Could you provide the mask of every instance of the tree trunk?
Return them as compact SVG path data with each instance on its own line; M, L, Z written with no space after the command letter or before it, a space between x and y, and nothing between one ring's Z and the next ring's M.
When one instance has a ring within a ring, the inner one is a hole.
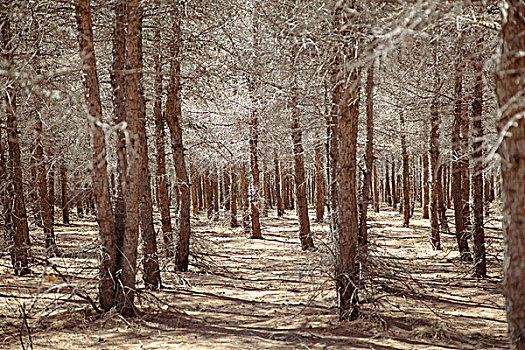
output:
M315 195L316 211L316 222L322 224L324 220L325 200L325 188L324 169L324 165L322 151L322 145L321 140L319 140L315 149L315 173L316 191Z
M471 225L470 214L470 167L469 146L470 132L469 117L468 113L463 113L463 117L461 123L461 147L463 155L461 165L462 171L462 191L463 211L464 211L463 215L466 227Z
M270 182L269 175L266 168L265 162L263 162L263 186L264 192L263 190L264 196L263 217L268 217L268 213L270 208L271 201L270 196Z
M231 179L229 191L230 195L230 205L231 215L230 226L233 228L238 227L237 214L237 205L238 197L237 199L238 192L237 175L237 171L236 167L232 167L231 170Z
M440 238L440 228L439 223L440 205L442 193L440 177L440 163L439 140L439 128L440 124L439 105L439 94L440 80L438 68L437 53L434 52L435 65L434 68L435 72L434 83L434 95L431 104L431 126L429 144L430 164L431 186L430 220L431 222L431 244L434 249L441 249Z
M243 207L243 226L245 234L250 234L251 230L250 223L250 218L248 194L248 187L246 175L246 169L244 163L242 163L241 168L241 192Z
M378 185L377 164L377 160L378 159L374 158L373 167L373 187L374 205L374 209L376 213L379 213L380 209L379 189Z
M250 160L252 180L250 195L251 217L251 238L256 239L262 239L259 217L259 208L260 204L259 193L260 186L259 181L258 154L258 119L256 111L252 111L250 122Z
M48 194L49 208L51 215L51 225L55 224L54 223L55 209L56 198L55 193L55 166L54 161L50 161L48 169ZM48 158L49 159L54 159L54 152L50 148ZM54 237L53 239L54 242ZM54 236L54 232L53 235Z
M371 186L373 169L374 157L373 145L374 141L373 100L374 78L374 67L373 64L367 71L366 92L366 123L367 135L365 155L365 165L361 197L359 221L359 245L366 245L368 241L367 230L367 216L368 206L371 200Z
M61 202L62 216L62 220L64 224L68 225L70 224L69 209L69 198L68 191L67 170L64 159L62 160L60 169L61 183Z
M102 309L109 310L114 304L114 284L116 268L115 259L116 255L115 236L115 225L113 219L113 212L110 197L108 180L104 131L97 122L102 121L102 110L100 100L99 86L93 42L92 25L89 0L77 0L75 3L77 23L78 27L81 64L85 81L86 91L86 101L88 105L89 121L93 142L93 154L92 179L97 205L97 218L99 229L99 236L101 244L101 258L99 270L100 275L99 294L99 299Z
M525 47L525 38L522 34L525 27L525 3L517 0L508 0L507 5L507 13L504 19L502 32L503 40L499 69L496 79L496 91L498 100L500 120L498 122L498 130L504 137L498 151L501 157L501 163L503 206L504 216L503 225L505 237L504 278L504 292L506 299L506 308L511 348L521 350L525 349L525 254L525 222L523 218L525 205L525 144L525 120L523 116L525 109L523 94L525 90L525 57L522 52Z
M217 171L216 167L214 166L211 173L210 180L212 190L213 198L213 211L212 216L214 219L218 219L219 213L219 183Z
M146 132L146 104L143 85L143 57L142 34L142 27L143 9L139 6L138 23L138 89L139 97L138 142L138 149L140 160L140 175L141 179L140 186L140 198L139 207L140 223L143 246L144 283L147 288L155 289L160 288L161 282L160 269L158 259L156 233L153 221L153 209L151 185L151 175L149 167L148 142Z
M292 130L294 160L295 178L296 198L299 223L299 233L302 249L305 250L314 247L313 239L311 234L309 217L308 212L307 193L303 155L304 151L302 144L302 131L299 122L299 112L295 103L294 103L292 115L292 122L291 126Z
M405 122L405 118L403 112L401 112L401 129L402 127L401 138L402 153L403 175L402 179L403 187L403 213L404 220L403 227L409 227L410 211L410 185L409 156L407 150L405 130L406 130Z
M423 196L422 213L422 219L429 219L429 205L430 199L429 176L429 159L428 154L422 154L422 161L423 165L422 170L423 174L422 179Z
M392 164L391 173L391 184L392 200L392 204L394 211L397 207L398 202L399 203L398 193L396 185L396 163L395 158L392 154L392 161L391 166Z
M392 199L392 197L390 185L390 179L389 166L388 162L385 162L385 172L386 170L385 177L385 189L386 195L385 193L386 199L386 201L389 206L391 206L393 202Z
M20 146L18 136L18 132L16 102L16 92L12 85L8 84L4 93L6 109L5 112L7 118L6 122L8 150L9 154L7 170L12 184L8 188L9 203L6 199L6 208L13 208L7 210L6 217L6 228L11 232L12 246L10 253L15 275L24 275L30 272L28 267L29 251L29 232L23 187ZM9 9L10 1L0 4L0 29L1 51L8 64L12 64L13 56L11 27L9 18L10 8Z
M277 151L274 151L274 159L275 181L275 193L277 205L277 216L281 218L284 214L284 207L282 198L281 193L282 193L281 188L281 179L280 168L279 159L277 153Z
M140 121L141 105L139 87L139 74L140 46L139 42L140 32L140 12L138 0L127 1L128 21L126 32L126 67L126 114L127 130L130 136L127 149L128 157L127 181L125 189L126 210L125 233L120 250L122 254L119 266L121 270L120 281L117 285L116 302L117 310L127 316L134 316L136 312L134 302L136 275L137 249L140 223L139 208L142 178L140 149Z
M464 68L463 58L460 51L463 44L462 36L460 35L457 44L456 66L455 79L455 101L454 120L452 136L452 166L451 170L452 174L452 194L454 206L455 222L455 233L461 260L470 260L471 258L467 238L467 232L465 228L464 210L462 182L463 171L462 167L463 163L461 159L463 155L461 144L461 124L465 113L463 105L464 101L463 96L463 77L462 73Z
M117 176L117 180L114 217L115 233L115 242L117 249L115 258L116 264L116 271L121 270L122 256L122 247L125 234L126 210L125 191L127 180L127 172L128 164L126 152L125 121L126 123L126 107L125 103L126 99L125 64L126 46L125 29L127 18L126 2L122 0L115 2L115 20L113 34L113 56L111 76L111 82L113 93L114 121L117 126L117 137L116 144L117 162L116 166ZM77 200L77 204L82 203Z
M224 207L226 211L230 211L231 209L231 190L230 192L231 187L230 178L231 172L232 171L227 168L222 172L223 183L223 187L222 187L224 194L223 198L224 202Z
M190 228L190 195L188 175L185 162L181 123L181 91L180 80L181 74L180 63L181 33L180 23L182 15L179 8L180 4L178 1L172 4L173 34L173 41L171 47L170 81L168 91L168 98L166 104L166 120L170 130L173 152L173 162L177 178L180 183L181 195L180 199L179 222L179 239L176 249L176 259L175 263L177 271L187 271L189 263L189 249L191 229Z
M155 123L156 166L156 174L158 206L160 210L161 218L161 224L166 257L171 258L174 254L173 232L170 212L170 200L168 196L168 189L166 167L165 136L166 138L164 116L162 112L163 79L162 66L162 57L161 34L160 28L162 21L159 15L154 35L155 51L155 78L154 85L155 97L153 111L153 115ZM160 0L156 0L156 4L160 7Z
M58 250L56 244L53 223L53 218L49 199L49 195L51 192L48 188L46 177L46 169L43 148L43 127L41 117L41 105L39 97L35 95L34 102L36 113L35 119L36 143L35 157L38 169L38 191L40 198L40 209L44 232L45 240L45 247L48 254L52 256L58 254Z
M473 226L472 230L473 236L474 267L476 276L481 277L486 277L486 253L485 249L483 199L483 168L482 139L483 135L482 120L483 90L482 63L474 62L476 74L472 107L472 113L473 149L472 153L473 171L472 181L473 217ZM477 40L481 47L481 40Z
M200 183L199 178L196 173L195 169L191 162L190 163L190 177L191 183L190 190L192 209L192 214L196 217L199 213L199 203L198 199Z
M335 276L338 299L339 319L344 320L355 319L358 315L356 282L357 278L356 260L358 233L358 221L356 184L356 166L357 130L359 111L359 78L357 69L349 69L345 60L356 57L355 46L351 43L347 43L343 52L337 52L333 80L333 97L336 110L337 132L337 159L335 177L337 188L337 204L336 259ZM346 14L342 7L347 5L339 4L334 10L334 22L336 33L348 35ZM354 41L355 39L348 37L345 41Z

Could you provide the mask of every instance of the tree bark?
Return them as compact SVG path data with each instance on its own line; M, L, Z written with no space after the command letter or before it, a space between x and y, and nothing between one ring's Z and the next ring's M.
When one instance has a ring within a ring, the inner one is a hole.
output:
M325 188L324 169L324 165L322 151L322 145L321 140L319 140L315 149L315 174L316 190L315 194L316 212L316 223L323 223L324 219L325 203Z
M45 240L45 247L48 254L52 256L58 254L55 237L53 223L53 218L49 198L50 190L48 190L48 186L46 178L46 163L44 158L43 143L43 130L41 110L41 103L39 97L35 95L34 99L35 113L35 121L36 143L35 155L38 171L38 191L40 199L40 209L44 232Z
M68 225L70 224L69 209L69 198L68 191L67 170L66 165L64 160L62 160L60 168L61 186L61 202L62 216L62 220L64 224Z
M476 276L481 277L486 277L486 258L484 228L483 187L483 164L482 139L483 135L482 120L483 92L482 63L474 62L476 74L472 107L472 113L473 149L472 153L473 171L472 181L473 217L473 226L472 230L473 238L474 266ZM480 40L477 42L481 45Z
M6 227L11 234L12 246L10 253L15 275L24 275L30 272L28 265L30 243L29 240L29 232L23 187L20 146L18 136L18 132L16 102L16 91L14 87L8 84L4 92L5 102L6 108L5 113L7 118L6 122L8 150L9 155L6 170L9 174L11 184L7 190L9 198L5 203L8 209L6 215ZM12 64L13 57L12 38L11 26L9 16L9 10L10 1L0 4L0 29L1 51L8 64Z
M110 197L106 158L105 137L103 129L99 124L102 120L102 110L100 100L99 86L93 42L93 33L89 0L77 0L75 4L81 62L84 75L86 91L86 101L88 105L88 119L93 141L93 155L92 178L97 206L97 220L99 228L99 236L101 244L101 253L99 271L100 275L99 294L99 299L102 309L109 310L114 304L114 288L116 247L115 243L115 225L113 219L113 212Z
M392 155L392 161L391 166L392 164L391 173L391 184L392 200L392 204L394 211L397 207L398 202L399 203L398 193L396 185L396 163L394 155Z
M314 247L313 239L311 234L309 217L308 212L307 194L304 164L304 160L303 155L304 151L302 143L302 131L299 122L299 112L295 102L294 104L292 114L292 124L291 124L293 144L295 178L296 200L299 222L299 235L303 251Z
M161 218L161 224L166 257L171 258L174 254L173 232L170 212L170 200L168 196L168 189L166 167L165 137L166 139L164 114L162 112L163 79L162 68L162 51L160 27L163 22L159 15L154 35L155 51L155 78L154 85L155 97L153 111L153 115L155 123L156 166L156 179L158 191L157 195ZM160 7L160 1L156 0L156 4Z
M505 237L504 278L504 292L506 299L506 308L511 348L520 350L525 349L525 254L525 222L523 218L525 211L525 149L525 120L523 116L525 109L524 95L525 87L525 57L522 53L525 47L525 37L522 32L525 27L525 3L517 0L510 0L506 2L508 7L504 19L502 32L503 40L499 68L496 77L496 92L498 100L499 112L498 131L503 138L498 151L501 157L502 189L504 218L503 223Z
M356 164L357 130L359 111L359 77L357 68L349 68L347 60L356 57L354 38L347 37L344 51L336 54L333 78L333 95L336 120L337 140L336 155L331 160L336 168L334 180L337 187L336 198L337 211L336 238L336 256L335 277L338 300L339 320L345 320L355 319L358 315L356 282L357 278L356 260L358 233L358 221L356 183ZM346 4L338 4L334 9L334 24L336 33L347 36L349 31L345 27L349 25L345 9ZM347 6L355 5L352 3Z
M190 163L190 177L191 183L190 190L192 209L192 214L196 217L199 213L199 203L198 199L200 183L199 178L196 173L195 169L191 162Z
M374 88L374 67L372 63L367 72L366 91L366 122L367 136L365 154L365 165L361 197L359 221L359 245L366 245L368 241L367 228L367 218L368 206L371 200L371 186L373 170L374 154L373 148L374 140L373 90Z
M441 249L440 238L440 228L439 224L440 206L442 192L440 174L440 163L439 140L440 114L439 116L439 94L440 80L438 68L437 53L434 51L434 76L434 95L431 104L431 126L429 144L430 164L431 186L430 220L431 222L431 244L434 249Z
M224 204L224 208L227 212L231 210L231 182L230 184L231 179L230 176L232 171L227 168L226 169L222 171L223 185L222 189L224 194L223 197Z
M392 197L390 185L390 180L389 165L387 161L385 164L385 183L386 201L389 206L391 206L393 202Z
M237 199L238 191L237 175L237 171L236 167L232 167L231 170L231 178L229 191L230 193L230 207L231 213L230 226L233 228L238 227L237 214L237 205L238 197Z
M126 1L120 0L115 3L115 21L113 31L113 37L111 82L113 94L114 123L118 126L117 131L116 149L117 157L116 172L117 170L117 181L115 199L114 224L115 230L115 242L117 249L115 258L116 264L116 271L121 270L122 256L122 247L125 234L126 210L125 191L127 180L127 172L128 164L126 152L125 121L126 123L126 95L125 66L126 44L125 31L127 16Z
M377 167L377 160L378 159L374 158L373 167L373 187L374 205L374 209L376 213L379 213L380 209L379 194L378 182Z
M126 113L127 131L130 135L127 150L128 158L127 181L125 189L126 212L125 227L125 233L120 250L122 255L119 266L121 270L120 281L117 285L115 299L117 310L122 314L128 316L134 316L136 312L134 304L135 286L136 282L137 250L140 218L139 211L142 177L140 145L140 121L141 105L139 88L140 48L139 40L140 34L140 12L138 0L132 0L127 2L128 19L125 37L126 38L125 51L126 63L125 67L126 93Z
M269 175L266 168L266 164L267 163L263 162L263 186L264 200L263 213L263 217L268 217L271 202L270 195L270 182Z
M172 5L173 33L173 40L171 48L170 81L168 91L168 98L166 104L166 120L170 130L173 152L173 162L177 178L180 183L181 194L180 199L179 222L179 240L176 247L176 259L175 263L177 271L187 271L189 263L189 249L191 229L190 228L190 195L188 174L186 168L182 136L181 119L181 92L180 79L181 75L180 64L181 34L180 22L181 20L180 2L176 1Z
M146 103L144 94L143 79L143 58L142 29L143 9L139 6L138 23L138 69L137 73L138 77L139 110L138 119L138 155L140 158L140 176L142 180L140 183L140 198L139 207L140 223L143 246L144 283L147 288L155 289L160 288L161 282L160 269L158 261L158 256L156 234L153 221L153 209L151 185L151 175L149 167L148 142L146 132Z
M279 158L277 154L277 151L274 151L274 160L275 182L275 193L277 205L277 216L281 218L284 214L284 207L282 198L281 193L282 193L281 186L281 178L280 169Z
M55 175L56 177L55 169L55 165L54 161L50 161L48 167L48 194L49 208L51 215L51 225L54 225L55 209L56 198L55 191ZM48 159L54 159L54 154L52 148L48 148L49 152ZM53 239L54 242L54 237ZM54 236L54 232L53 235Z
M422 179L423 196L422 213L422 219L429 219L429 205L430 199L429 176L429 159L428 154L422 154L422 161L423 165L422 170L423 174Z
M454 206L455 222L455 233L461 260L470 260L471 258L467 238L467 232L465 228L464 207L463 198L462 179L464 172L462 168L463 164L462 160L463 154L461 144L461 124L465 113L463 105L464 104L463 91L463 77L462 73L464 69L464 65L463 58L460 51L463 43L462 37L460 34L457 44L455 82L455 99L454 120L452 136L452 166L451 170L452 174L452 194Z
M248 194L248 187L246 175L246 171L244 163L241 166L241 192L243 207L243 226L245 234L249 234L251 231L250 222L250 218Z
M262 239L259 217L260 198L259 188L260 190L258 160L258 119L256 111L252 111L250 121L250 163L252 179L251 185L250 196L251 218L251 238L256 239Z
M402 181L403 187L403 213L404 220L403 227L409 227L410 211L410 185L409 156L407 150L405 130L406 130L405 122L405 118L403 112L401 112L401 126L402 130L401 135L402 157L403 173Z

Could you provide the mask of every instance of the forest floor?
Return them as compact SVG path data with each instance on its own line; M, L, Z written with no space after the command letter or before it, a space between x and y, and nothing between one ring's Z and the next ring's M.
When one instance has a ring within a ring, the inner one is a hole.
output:
M338 323L334 285L332 278L333 264L328 227L314 224L316 250L301 251L298 238L296 217L290 212L283 218L262 218L263 240L248 239L240 227L231 231L223 221L212 224L203 218L193 220L192 254L189 273L174 273L172 264L163 259L163 288L157 291L146 291L140 282L137 295L138 317L126 319L112 312L98 317L85 297L96 298L96 225L94 221L74 221L72 225L57 225L57 242L64 255L48 260L45 267L35 266L47 261L36 261L31 275L15 278L11 273L5 252L0 263L0 349L78 349L417 349L508 349L501 270L503 246L499 208L495 204L491 218L486 224L486 235L489 277L485 280L473 277L471 264L459 261L454 235L442 234L443 249L435 252L429 244L429 223L416 212L409 228L403 228L400 214L386 207L379 213L370 212L369 231L372 244L362 273L361 318L350 322ZM36 228L32 233L33 245L43 244L42 233ZM39 256L39 250L35 248L32 255Z

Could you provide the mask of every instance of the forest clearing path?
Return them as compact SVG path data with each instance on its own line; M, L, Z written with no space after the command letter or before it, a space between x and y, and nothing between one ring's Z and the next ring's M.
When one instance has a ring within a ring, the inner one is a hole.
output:
M442 235L443 251L433 251L428 241L428 220L412 219L410 228L403 228L400 215L392 211L370 214L370 236L373 243L371 263L374 283L366 286L371 298L379 299L376 303L363 302L364 319L338 324L334 287L331 279L333 268L327 226L312 224L317 250L301 251L296 216L288 215L283 218L262 218L263 240L247 239L241 228L232 230L219 224L209 225L208 221L201 218L193 222L192 258L190 262L190 271L183 274L173 273L169 262L163 275L164 288L151 292L140 289L137 303L141 317L126 321L113 313L96 319L88 306L55 313L33 329L32 339L35 349L345 349L507 349L505 316L501 291L501 250L501 229L488 229L489 280L472 279L470 266L457 260L453 235ZM58 237L59 245L64 246L68 227L61 227ZM97 240L92 231L88 231L91 242ZM88 236L83 235L76 240L87 240Z

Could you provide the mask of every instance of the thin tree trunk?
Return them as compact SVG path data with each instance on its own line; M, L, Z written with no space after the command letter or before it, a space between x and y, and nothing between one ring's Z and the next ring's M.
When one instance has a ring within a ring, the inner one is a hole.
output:
M264 192L263 190L264 196L263 217L268 217L271 199L270 198L270 182L269 175L266 168L266 164L267 163L263 162L263 186Z
M125 126L126 118L126 107L125 103L126 99L125 65L126 45L125 30L127 18L126 2L122 0L118 0L115 4L115 20L113 32L113 56L111 78L111 82L113 93L114 121L117 126L118 124L116 145L117 161L116 167L117 175L117 180L114 217L115 239L117 249L115 258L116 264L116 271L121 270L122 256L122 247L125 234L126 210L125 191L127 180L127 172L128 164L126 152ZM76 204L80 204L79 200Z
M379 194L378 182L377 167L377 160L378 159L374 158L373 167L373 185L374 205L374 209L376 213L379 213L380 209Z
M58 251L56 244L51 207L49 200L49 195L51 191L48 190L48 186L46 178L46 173L47 173L45 164L43 148L43 127L41 117L41 106L39 97L35 96L34 101L36 112L35 120L36 142L35 158L38 169L38 191L40 198L40 209L44 232L45 240L45 247L49 255L56 255Z
M401 112L401 126L402 130L401 137L402 155L403 173L402 181L403 187L403 212L404 220L403 227L409 227L410 211L410 185L409 156L407 150L405 130L406 130L405 122L405 118L403 112Z
M390 180L389 165L387 161L385 164L385 172L386 170L385 177L385 187L386 195L385 193L386 199L386 201L389 206L391 206L393 202L392 197L390 185Z
M139 208L142 178L140 150L141 145L139 137L141 105L139 87L139 65L140 55L139 51L140 23L139 0L132 0L127 2L128 19L126 31L126 57L126 114L127 130L130 136L127 149L128 157L127 181L125 189L126 210L125 233L120 249L122 256L119 266L121 270L120 277L115 298L118 311L127 316L134 316L136 312L134 304L136 277L137 248L138 242L140 217L139 216Z
M525 146L525 120L523 116L525 109L524 95L525 87L525 57L523 53L525 46L525 37L522 32L525 27L525 2L516 0L510 0L506 2L507 7L502 29L503 43L501 49L501 57L499 63L499 71L496 77L496 92L498 100L499 111L498 132L504 137L498 151L501 157L501 164L503 207L504 214L503 227L505 236L504 279L504 292L506 299L506 310L510 337L511 349L525 350L525 254L525 239L524 235L525 229L524 211L525 205Z
M170 130L173 152L173 162L178 180L181 184L180 187L181 191L179 217L179 239L176 248L176 255L175 264L177 271L187 271L189 263L189 249L191 229L190 228L190 195L188 175L185 162L181 123L181 92L180 79L181 75L180 62L181 34L180 22L182 13L178 7L182 5L178 1L172 4L173 36L173 41L171 47L170 81L168 91L168 98L166 104L166 120Z
M143 57L142 34L142 27L143 9L139 6L138 23L138 30L139 34L138 41L138 82L139 104L138 135L138 149L140 160L140 176L142 180L140 184L140 198L139 207L140 223L143 246L143 259L144 271L143 275L145 286L152 289L160 288L161 282L160 269L158 261L156 234L153 221L153 209L151 185L151 175L149 167L148 142L146 132L146 104L143 85Z
M196 173L194 166L190 162L190 176L191 182L190 191L192 207L192 215L197 216L199 212L199 200L198 202L199 189L200 185L199 178Z
M486 268L486 253L485 249L483 201L483 178L482 139L483 135L482 120L483 92L482 63L477 62L474 64L476 74L472 107L472 113L473 149L472 153L473 169L472 183L473 215L473 226L472 230L473 238L474 265L476 277L486 277L487 273Z
M396 186L396 163L394 155L392 155L392 161L391 166L392 164L391 173L391 184L392 200L392 204L394 211L397 207L398 202L399 203L397 187Z
M241 192L243 207L243 226L245 234L249 234L251 232L250 221L249 203L248 196L248 187L246 175L246 171L244 163L241 166Z
M430 199L429 176L429 159L428 154L422 154L422 161L423 165L422 170L423 174L422 179L423 196L422 213L422 219L429 219L429 205Z
M325 187L324 170L324 166L322 152L322 145L321 140L319 140L315 149L315 173L316 191L315 195L316 211L316 223L323 223L324 219L325 201Z
M29 240L29 232L23 187L20 146L18 136L18 132L16 102L16 90L8 83L4 93L6 109L5 112L7 118L6 122L8 151L9 155L7 167L12 185L8 187L9 202L6 201L6 208L10 208L6 214L6 226L10 232L13 245L10 252L15 275L24 275L30 272L28 265L30 243ZM1 51L8 64L12 64L13 57L11 24L9 19L10 7L10 0L0 4L0 29Z
M231 209L231 194L230 187L231 189L230 177L231 171L226 168L222 173L223 183L223 187L222 187L224 194L223 198L224 202L224 207L226 211L230 211Z
M283 200L281 194L282 193L281 188L281 176L279 160L277 153L277 151L274 151L274 160L275 182L275 193L277 205L277 216L281 218L284 214L284 209Z
M469 117L468 113L463 113L463 117L461 123L461 147L463 155L461 165L462 171L462 191L463 211L464 211L463 215L466 227L471 225L470 214L470 163L469 148L470 132Z
M250 195L251 215L251 238L256 239L262 239L259 217L259 208L260 204L259 193L260 186L259 181L258 154L258 119L256 111L252 111L250 122L250 162L252 179Z
M237 175L237 171L236 167L232 167L231 170L231 179L229 191L230 193L230 203L231 215L230 226L233 228L238 227L237 214L237 205L238 197L237 199L238 192Z
M62 216L62 220L64 224L68 225L70 224L69 209L69 198L68 191L67 170L66 165L64 160L62 160L60 169L61 183L61 202Z
M79 37L80 54L86 89L86 100L88 107L88 118L93 141L93 155L92 178L97 206L97 218L102 252L99 270L100 275L99 294L99 300L102 308L107 311L114 306L114 284L116 268L115 259L116 255L115 236L115 225L113 219L113 212L110 197L108 180L104 130L97 123L102 121L102 110L100 101L99 86L93 42L92 25L89 0L76 0L75 5Z
M215 166L214 166L211 173L210 180L212 192L213 196L212 195L213 201L213 212L212 216L214 219L218 219L219 213L219 183L218 179L217 170Z
M462 73L464 68L463 58L460 51L463 43L461 34L457 43L456 67L455 78L455 101L454 120L452 136L452 156L453 158L451 171L452 173L452 194L454 206L455 222L455 233L461 260L470 260L471 258L467 238L467 232L465 228L465 223L463 203L463 191L462 186L463 182L462 177L464 172L462 168L463 164L462 160L463 154L461 144L461 123L465 113L463 105L464 101L463 96L463 77Z
M168 196L168 189L166 167L165 137L166 139L164 114L162 112L163 79L162 64L162 56L161 33L160 28L162 21L159 15L154 35L155 51L155 78L154 85L155 97L153 111L153 115L155 123L156 167L157 196L161 217L161 224L166 257L171 258L174 254L173 232L170 212L170 200ZM160 7L160 0L156 0L156 5Z
M56 198L55 193L55 165L54 161L50 161L48 169L48 196L49 208L51 216L51 225L55 224L54 223L55 209ZM49 150L48 159L54 159L54 153L51 148ZM54 242L54 237L53 239ZM54 232L53 235L54 236Z
M365 165L361 197L359 221L359 245L366 245L368 241L367 228L367 218L368 206L371 200L371 186L373 169L374 155L373 147L374 139L373 91L374 87L374 67L373 64L367 71L366 92L366 122L367 136L365 154Z
M303 154L304 150L302 144L302 131L299 122L299 112L294 102L292 117L292 132L293 146L294 160L295 178L296 198L299 223L299 233L302 249L305 250L314 247L313 239L311 234L309 217L308 212L307 194Z
M439 94L440 80L438 68L437 53L434 51L434 68L435 72L434 83L434 96L431 105L431 126L429 144L430 164L431 186L430 220L431 224L431 244L434 249L441 249L440 238L440 228L439 224L440 206L440 201L439 197L442 196L442 193L440 177L440 163L439 140L439 128L440 124L439 105Z

